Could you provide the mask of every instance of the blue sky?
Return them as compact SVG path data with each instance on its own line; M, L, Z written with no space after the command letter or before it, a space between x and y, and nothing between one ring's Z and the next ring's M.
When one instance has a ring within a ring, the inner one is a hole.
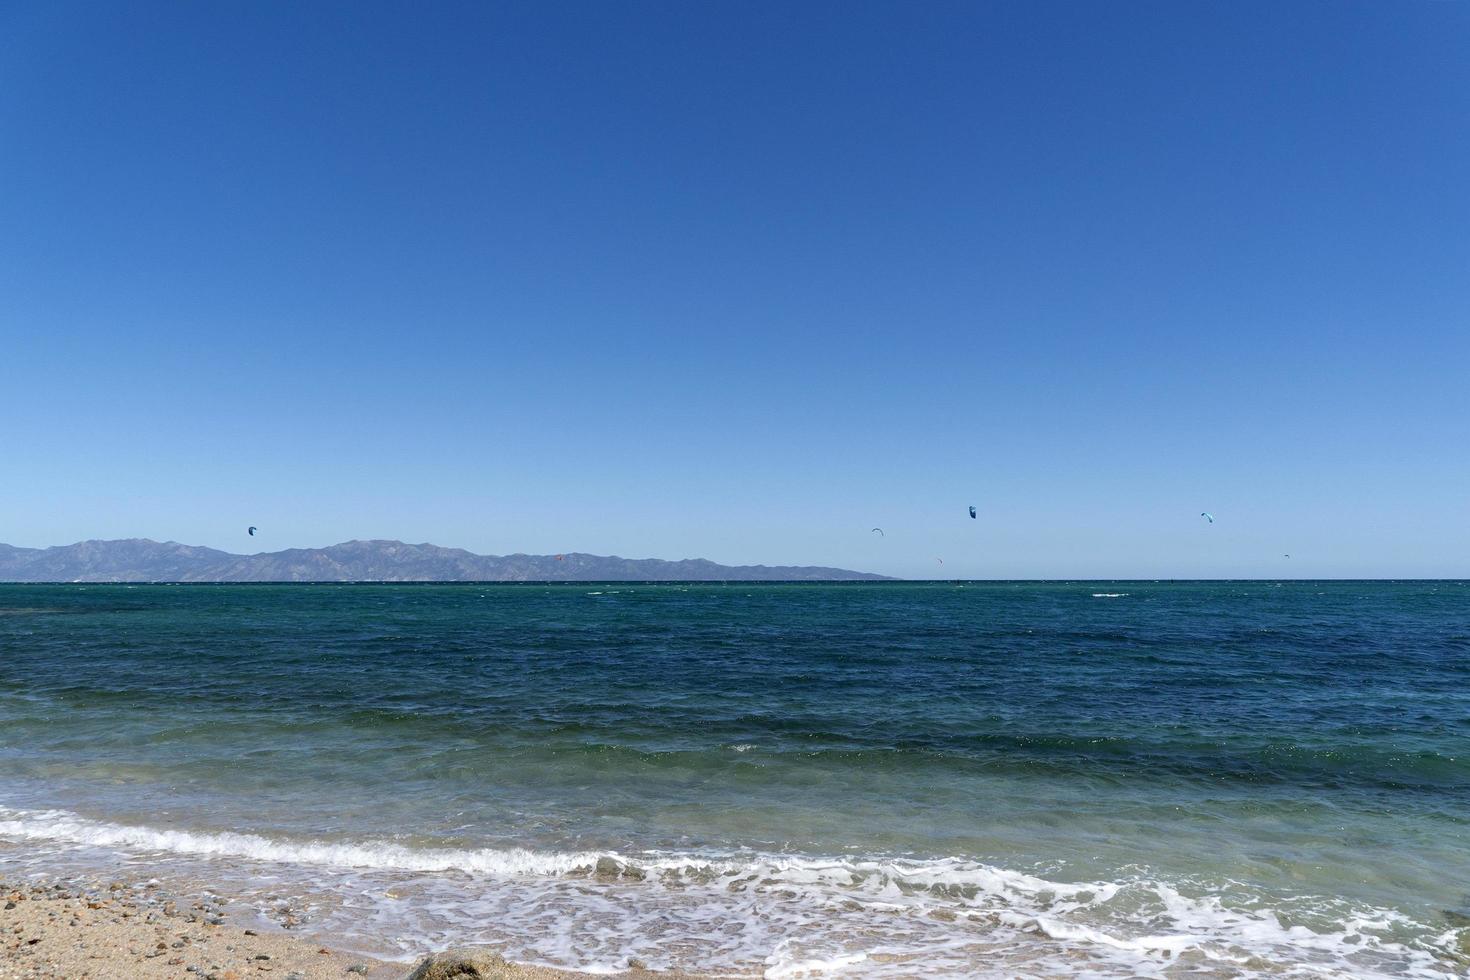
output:
M499 553L567 551L848 566L907 576L973 577L1470 575L1470 6L1458 3L587 4L13 3L0 18L0 541L36 547L92 537L150 536L249 552L385 536Z

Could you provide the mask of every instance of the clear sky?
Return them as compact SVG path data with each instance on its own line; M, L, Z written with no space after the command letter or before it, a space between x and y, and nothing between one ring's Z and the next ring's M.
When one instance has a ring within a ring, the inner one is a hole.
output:
M28 547L136 535L252 552L377 536L461 546L483 553L579 551L734 562L833 564L913 577L1466 576L1470 562L1470 3L1040 3L5 3L0 21L0 541Z

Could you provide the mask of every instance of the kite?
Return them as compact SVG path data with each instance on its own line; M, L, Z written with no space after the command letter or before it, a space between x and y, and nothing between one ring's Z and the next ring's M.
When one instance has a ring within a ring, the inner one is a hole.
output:
M1205 512L1201 512L1200 516L1205 518L1209 523L1214 524L1214 519L1211 513Z
M255 536L257 529L258 528L254 526L250 526L248 529L248 534L251 536Z

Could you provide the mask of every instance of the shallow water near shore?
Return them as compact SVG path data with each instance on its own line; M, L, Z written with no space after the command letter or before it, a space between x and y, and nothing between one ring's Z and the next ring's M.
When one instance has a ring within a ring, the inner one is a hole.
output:
M0 870L102 872L121 863L192 881L219 881L266 906L288 898L309 928L403 958L455 943L493 942L513 959L608 972L637 959L653 967L790 976L827 972L869 976L1460 976L1470 960L1470 586L1459 582L996 583L148 586L0 586Z

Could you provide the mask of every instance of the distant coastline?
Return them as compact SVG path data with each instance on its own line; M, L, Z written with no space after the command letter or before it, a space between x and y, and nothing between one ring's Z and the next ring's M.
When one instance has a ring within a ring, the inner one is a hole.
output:
M467 550L389 540L354 540L327 547L242 555L205 547L141 539L92 540L47 548L20 548L0 543L0 583L281 582L478 582L563 581L887 581L887 576L824 566L725 565L704 559L634 559L578 553L551 555L477 555Z

